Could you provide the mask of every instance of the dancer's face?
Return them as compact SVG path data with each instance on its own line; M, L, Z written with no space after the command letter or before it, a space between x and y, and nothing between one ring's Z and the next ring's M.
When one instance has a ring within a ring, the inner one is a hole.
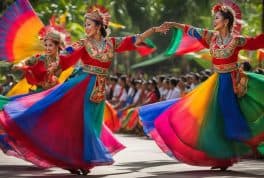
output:
M217 12L214 17L213 23L214 29L214 30L219 31L225 28L227 28L228 21L229 20L225 19L224 18L221 13L222 12Z
M96 25L97 24L93 21L89 19L86 19L85 22L85 30L87 37L93 37L99 33L99 30L100 26Z
M52 40L48 39L46 40L44 41L46 42L44 42L46 54L50 56L56 56L58 52L58 45L55 44Z

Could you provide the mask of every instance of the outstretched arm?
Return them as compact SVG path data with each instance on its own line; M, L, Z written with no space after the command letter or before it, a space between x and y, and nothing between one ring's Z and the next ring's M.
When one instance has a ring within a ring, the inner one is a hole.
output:
M123 37L111 37L112 43L113 41L114 48L116 52L121 52L134 50L141 45L144 45L144 40L150 36L154 33L159 32L164 32L164 33L169 30L169 28L165 29L167 28L156 27L152 27L141 34L129 36Z
M152 35L152 34L157 33L166 33L169 29L168 27L164 26L160 26L156 27L152 27L148 29L144 32L138 35L135 43L135 46L139 46L143 41L144 43L144 40Z
M247 37L239 36L238 39L238 45L239 45L241 49L252 50L256 50L262 48L264 48L264 33L261 34L255 37Z
M204 47L209 48L211 40L211 39L214 33L214 31L206 30L208 29L197 28L190 25L183 24L175 22L164 22L161 26L161 28L166 28L164 29L172 28L176 28L180 29L187 35L191 37L195 38L201 42L204 46Z
M168 28L178 28L184 31L185 27L185 24L183 24L175 22L164 22L161 26L161 28L167 29Z
M73 43L73 48L74 48L73 52L72 52L69 54L61 55L59 56L60 58L59 64L62 71L65 70L70 67L77 63L77 62L82 56L85 52L85 49L83 45L78 42L74 44Z
M26 68L28 67L26 66L31 66L37 63L38 59L41 55L38 54L29 58L27 58L23 60L16 64L12 65L12 70L22 70Z

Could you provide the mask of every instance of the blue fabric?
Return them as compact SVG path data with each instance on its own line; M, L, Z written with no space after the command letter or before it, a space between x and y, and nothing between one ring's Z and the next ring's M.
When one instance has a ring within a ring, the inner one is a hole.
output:
M190 28L187 33L189 36L194 37L200 40L201 38L202 40L201 31L202 33L202 29L191 27Z
M58 87L56 88L48 95L41 100L37 102L29 108L23 106L17 101L12 101L5 105L4 109L13 120L19 128L23 130L23 131L28 137L30 139L34 142L36 146L41 147L46 153L66 162L72 161L63 155L54 152L50 150L44 145L36 138L35 139L34 134L32 131L39 119L41 115L48 107L52 107L51 105L62 98L66 93L68 91L72 88L77 84L81 82L86 78L88 74L87 73L83 73L77 77L70 79L69 81L62 84ZM45 136L45 132L44 135L42 136Z
M90 99L91 94L96 81L96 77L92 76L91 80L87 89L84 101L84 157L85 161L92 162L99 162L97 163L104 162L113 162L111 154L107 151L100 139L100 136L101 128L96 128L96 125L102 125L102 118L100 118L100 115L103 116L102 114L104 110L104 102L98 103L91 102ZM99 124L97 123L95 122L99 122Z
M9 102L4 108L11 118L14 118L14 121L26 132L30 131L33 128L39 117L38 117L45 109L46 108L57 101L64 96L64 94L78 83L85 79L87 77L87 73L84 73L78 77L72 79L67 82L64 83L57 88L47 96L41 100L37 102L32 106L29 108L21 106L19 102Z
M78 75L75 76L59 86L52 91L46 96L42 99L35 103L29 108L22 106L18 101L10 102L5 106L5 110L8 114L30 139L34 142L37 147L41 147L47 154L66 162L71 162L71 160L64 155L60 154L59 152L55 152L44 145L35 137L32 131L34 127L38 122L41 115L48 108L55 104L56 108L56 101L58 101L64 97L68 91L88 77L88 75L91 77L87 87L82 90L85 92L85 98L83 99L84 109L83 111L84 115L84 121L83 140L84 144L83 153L83 158L85 162L92 163L112 163L113 160L111 155L105 147L100 139L101 129L95 126L102 125L104 106L104 102L99 103L95 103L90 101L90 96L96 81L96 76L88 74L79 70ZM45 133L42 134L45 136Z
M176 103L179 99L173 99L171 100L165 101L156 103L143 106L139 108L139 115L142 122L144 126L144 132L147 134L152 131L155 127L154 125L155 121L158 117L161 114L171 106Z
M7 135L8 134L0 134L0 148L4 151L2 152L7 152L9 150L13 150L9 144L7 143L5 139L6 139Z
M234 92L233 87L231 75L230 73L225 73L227 74L220 74L219 79L219 85L218 100L221 112L224 119L224 124L226 137L233 140L239 141L243 141L247 140L251 138L251 134L250 129L246 122L246 121L241 112L238 103L237 98Z

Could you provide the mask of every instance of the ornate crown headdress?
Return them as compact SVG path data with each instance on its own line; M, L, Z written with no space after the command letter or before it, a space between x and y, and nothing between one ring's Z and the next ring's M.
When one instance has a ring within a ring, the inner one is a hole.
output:
M232 32L234 34L240 34L241 32L242 24L241 22L242 18L242 14L240 8L236 3L231 0L220 0L220 2L214 6L213 5L212 12L214 14L221 10L225 12L229 10L233 14L234 18L234 20Z
M39 38L42 40L52 39L51 40L59 42L61 48L62 48L66 45L71 43L71 37L68 31L64 28L64 24L57 24L55 21L55 16L52 16L50 20L50 25L46 26L39 31Z
M62 37L60 33L58 31L54 30L49 30L44 37L43 40L49 40L47 39L51 40L61 43L62 39Z
M92 19L90 20L95 20L101 22L104 26L108 26L109 25L110 17L111 17L107 9L102 6L96 5L93 6L89 8L88 9L85 15L85 18Z

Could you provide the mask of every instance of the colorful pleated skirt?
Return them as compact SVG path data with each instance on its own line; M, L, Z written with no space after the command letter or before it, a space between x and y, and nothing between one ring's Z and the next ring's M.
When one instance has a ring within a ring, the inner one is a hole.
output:
M8 97L0 95L0 110L2 110L3 106L8 103L9 99Z
M113 132L118 132L121 126L120 120L119 120L117 111L114 108L108 101L105 102L104 117L104 124Z
M247 72L248 81L246 94L242 97L238 98L234 92L231 73L218 74L214 73L211 77L188 94L181 98L144 106L138 109L141 121L144 127L144 131L153 138L161 149L170 156L190 165L207 166L229 166L236 162L242 157L251 155L257 148L260 153L263 153L261 142L264 140L264 76Z
M8 102L4 107L0 115L0 122L4 130L7 134L5 140L16 152L20 158L27 160L40 167L47 168L56 166L67 169L90 169L95 166L102 165L108 165L113 163L112 155L117 152L125 148L112 134L108 128L102 124L105 104L105 102L95 103L89 100L96 81L96 76L80 71L80 73L66 82L48 90L38 93L15 98Z

